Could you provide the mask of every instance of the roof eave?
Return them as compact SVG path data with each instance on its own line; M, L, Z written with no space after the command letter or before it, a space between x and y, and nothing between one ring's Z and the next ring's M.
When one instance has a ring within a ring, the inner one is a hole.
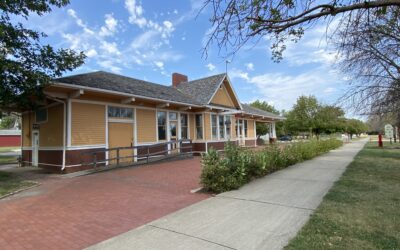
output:
M138 98L146 100L162 102L167 102L173 104L187 106L195 107L199 108L203 107L203 105L173 101L171 100L155 98L143 96L139 95L129 94L123 92L108 90L103 89L99 88L89 87L80 85L64 83L57 81L51 81L52 85L64 87L74 89L81 89L88 90L96 92L106 93L120 95L127 97L131 97Z

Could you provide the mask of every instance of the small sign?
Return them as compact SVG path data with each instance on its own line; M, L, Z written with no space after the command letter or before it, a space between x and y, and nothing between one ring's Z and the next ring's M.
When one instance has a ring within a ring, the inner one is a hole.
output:
M40 125L35 123L33 124L32 125L32 129L35 130L39 130L40 129Z
M393 138L393 126L389 124L386 124L385 127L385 137L389 139Z

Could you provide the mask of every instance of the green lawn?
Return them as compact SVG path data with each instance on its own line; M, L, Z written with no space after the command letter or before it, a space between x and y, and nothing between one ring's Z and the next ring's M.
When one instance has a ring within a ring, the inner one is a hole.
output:
M0 197L18 190L24 188L36 185L36 183L32 181L26 180L24 180L13 174L8 172L0 171Z
M0 147L0 153L6 152L10 152L21 148L19 147Z
M392 145L386 143L384 149L377 148L376 143L368 143L349 166L344 174L325 197L322 203L311 217L309 221L285 249L400 249L400 144Z
M1 156L0 154L0 165L15 163L17 163L17 161L18 161L16 156Z

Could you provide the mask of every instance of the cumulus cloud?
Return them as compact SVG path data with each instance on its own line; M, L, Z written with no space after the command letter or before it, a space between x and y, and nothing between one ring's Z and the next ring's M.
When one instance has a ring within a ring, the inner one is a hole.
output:
M93 30L89 29L87 25L83 22L83 20L78 17L75 10L71 9L68 9L67 11L68 15L75 19L76 24L80 27L87 33L91 35L94 35L95 33Z
M241 70L235 68L229 71L229 76L232 80L236 78L241 79L247 81L249 81L250 80L248 72L245 72Z
M162 70L164 69L164 63L161 61L156 61L154 62L156 66Z
M111 71L115 73L120 73L122 69L123 68L121 68L117 66L115 66L115 63L113 61L109 60L104 60L102 61L98 61L97 64L101 66L103 68L107 70Z
M116 73L121 72L123 68L130 68L134 65L146 66L153 67L163 75L170 75L165 69L165 64L169 62L175 62L182 59L183 55L177 51L172 50L169 40L175 30L174 22L164 19L161 23L144 17L145 12L140 2L132 0L125 0L125 8L128 10L129 16L128 22L134 25L126 26L123 21L116 18L114 14L109 13L104 16L104 24L100 27L91 27L87 22L80 18L78 13L72 9L67 9L68 18L80 28L72 32L62 32L63 42L68 45L71 49L84 51L89 60L95 60L98 66L102 68ZM130 42L122 39L125 36L117 36L118 33L129 32L136 34ZM132 32L132 28L141 30L138 32Z
M121 53L118 48L116 43L115 42L109 43L111 42L102 41L101 44L100 48L109 54L114 55L120 55Z
M211 64L213 63L209 63L205 66L207 67L209 71L212 71L216 68L215 65Z
M340 77L333 72L327 72L324 67L319 67L310 71L299 74L290 74L281 72L271 73L266 73L247 78L247 83L253 84L257 89L253 92L263 99L270 102L274 102L279 109L290 109L300 95L314 95L318 97L324 94L332 94L337 90L331 86L336 85Z
M112 14L106 14L105 17L105 25L100 28L99 36L110 36L114 34L117 30L118 20L115 19Z
M125 0L125 7L128 11L130 15L129 18L129 23L134 24L140 27L140 28L144 28L147 23L147 19L142 16L144 11L142 6L134 0Z
M89 50L85 52L86 56L90 58L93 57L97 56L98 54L96 50L94 49L89 49Z
M288 62L289 65L294 66L300 66L313 63L316 64L321 64L330 66L338 59L338 55L336 51L328 44L326 34L330 32L330 30L334 30L337 25L337 22L332 22L330 25L330 29L327 30L325 25L321 25L307 31L303 37L300 41L296 43L292 42L288 42L286 51L284 53L284 60Z
M252 63L248 63L246 64L245 65L247 70L252 71L254 71L254 64Z

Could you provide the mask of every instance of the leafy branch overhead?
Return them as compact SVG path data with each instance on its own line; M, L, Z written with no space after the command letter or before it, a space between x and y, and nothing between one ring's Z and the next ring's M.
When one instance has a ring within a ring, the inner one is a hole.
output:
M400 7L400 0L377 0L373 1L355 0L350 1L342 0L324 1L302 0L298 1L286 0L206 0L203 6L212 8L212 14L211 21L213 27L204 51L205 55L212 42L216 42L220 49L225 48L232 54L236 52L252 38L260 38L264 36L268 36L273 40L272 49L272 55L274 60L279 61L282 57L282 53L285 49L285 42L288 40L298 41L307 29L313 26L317 21L322 20L331 21L333 17L338 16L342 22L347 19L359 18L369 16L372 18L381 16L385 14L387 8L396 8Z
M36 14L40 16L52 11L52 7L61 7L66 5L70 2L66 0L18 1L20 0L9 0L0 2L0 79L1 83L0 88L0 109L20 110L33 108L42 97L42 88L47 85L52 78L61 76L64 72L73 70L84 63L85 56L82 52L78 52L68 49L56 49L49 45L41 43L40 39L46 37L46 34L25 28L21 23L15 21L15 16L19 16L27 20L31 14Z

